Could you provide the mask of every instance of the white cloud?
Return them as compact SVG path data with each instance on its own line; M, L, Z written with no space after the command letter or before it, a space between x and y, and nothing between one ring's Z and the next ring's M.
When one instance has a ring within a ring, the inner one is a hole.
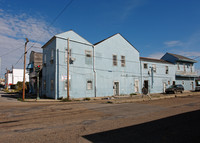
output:
M135 8L142 6L145 2L147 0L128 0L130 1L126 1L126 5L125 6L123 10L122 8L123 11L121 13L121 18L122 20L127 18L132 12Z
M171 47L182 46L184 44L180 41L176 40L174 41L170 41L164 42L165 45L169 47Z
M0 9L0 54L2 63L1 76L5 73L5 67L9 68L10 69L13 64L15 64L24 52L24 45L26 36L28 38L30 42L28 43L27 50L32 44L33 46L33 42L35 43L34 46L39 47L40 47L46 42L54 35L60 32L61 31L53 27L48 28L48 23L41 17L38 16L37 18L28 15L23 13L18 15L11 14L7 13L2 9ZM22 62L23 64L23 60L20 60L19 64L18 64L13 68L21 68L23 67ZM33 48L28 52L32 50L41 52L43 50L41 50L37 48ZM5 56L1 56L9 52L10 50L11 52L11 53ZM12 52L12 50L18 48L20 48L19 49ZM29 56L29 53L27 55L27 60Z

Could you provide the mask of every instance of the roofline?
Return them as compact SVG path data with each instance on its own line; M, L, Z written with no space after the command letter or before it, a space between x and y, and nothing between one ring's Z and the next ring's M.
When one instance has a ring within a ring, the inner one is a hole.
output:
M139 52L126 38L123 37L125 36L123 36L119 33L117 33L113 35L98 42L92 45L94 45L95 46L103 42L104 41L105 41L119 34L122 38L126 40L131 46Z
M141 62L142 61L146 61L153 62L151 60L156 60L154 62L156 62L168 64L172 64L172 65L174 64L167 61L160 59L151 58L147 57L140 57Z
M176 61L181 61L188 62L197 63L197 61L187 57L181 55L170 53L167 52L167 54L169 54L173 56L178 60ZM173 55L181 56L185 58L188 58L186 59L181 59Z
M44 44L41 48L44 48L52 42L56 37L57 36L53 36L49 41Z

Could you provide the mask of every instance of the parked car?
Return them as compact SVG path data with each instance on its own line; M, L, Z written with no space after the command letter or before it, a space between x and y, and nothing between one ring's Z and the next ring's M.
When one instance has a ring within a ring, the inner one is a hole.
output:
M184 87L183 86L179 84L180 85L172 85L165 90L166 93L175 93L180 92L181 94L184 90Z
M200 91L200 86L196 86L195 89L195 91Z

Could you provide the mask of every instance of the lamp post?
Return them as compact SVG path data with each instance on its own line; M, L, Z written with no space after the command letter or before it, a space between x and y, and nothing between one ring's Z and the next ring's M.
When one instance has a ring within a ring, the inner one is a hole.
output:
M26 50L27 44L29 41L27 37L26 40L25 44L24 57L24 69L23 82L23 97L22 98L24 102L25 96L25 77L26 63L26 55L27 51Z

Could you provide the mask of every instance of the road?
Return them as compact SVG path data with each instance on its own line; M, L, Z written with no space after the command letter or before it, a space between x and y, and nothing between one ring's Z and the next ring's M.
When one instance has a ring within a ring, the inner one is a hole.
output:
M20 102L15 99L11 98L7 94L0 92L0 143L10 143L14 142L27 143L75 143L88 143L92 142L97 143L109 143L115 142L124 143L128 142L141 143L154 143L193 142L200 142L199 138L200 116L200 95L159 100L129 103L117 104L108 104L96 101L88 102Z

